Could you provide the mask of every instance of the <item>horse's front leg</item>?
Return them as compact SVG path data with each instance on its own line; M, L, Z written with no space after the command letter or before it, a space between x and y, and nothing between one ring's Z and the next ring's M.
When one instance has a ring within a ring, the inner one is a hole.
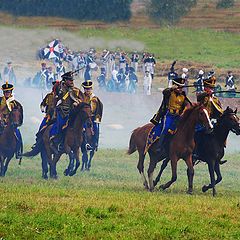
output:
M187 192L188 194L192 194L193 190L193 183L194 171L192 159L192 155L189 155L185 160L186 164L188 168L187 168L188 184L188 188Z
M88 158L88 154L86 150L85 150L83 151L82 152L82 164L81 171L83 171L87 168Z
M43 147L43 150L41 151L42 167L42 178L44 179L48 179L48 161L49 163L48 158L46 152L46 151Z
M143 183L143 185L147 191L149 188L148 183L146 177L144 173L144 162L145 156L143 152L139 151L138 150L139 156L139 158L137 168L141 176Z
M219 161L216 161L215 164L215 170L217 177L215 184L215 185L222 181L222 175L221 174Z
M153 173L157 163L157 160L156 155L150 155L150 161L148 171L149 188L150 191L153 191L154 190L153 177Z
M80 164L80 160L79 156L80 152L78 147L74 152L74 156L76 160L76 164L74 169L69 173L69 176L72 176L76 174L78 167L79 169Z
M58 177L57 173L56 166L57 163L60 158L61 154L54 154L53 159L50 165L50 177L54 179L57 179Z
M3 173L2 177L3 175L4 177L7 171L8 167L8 166L10 162L11 158L12 160L13 155L9 156L8 156L5 163Z
M2 176L3 178L4 174L4 158L1 154L0 156L0 169L1 167L0 172L0 176Z
M160 180L162 174L164 170L167 166L170 159L168 158L166 158L163 162L160 169L159 173L153 183L154 184L154 188Z
M74 155L73 151L69 150L71 151L67 152L67 153L69 157L69 163L67 167L64 171L64 175L66 176L71 175L69 174L73 171L74 165Z
M165 184L164 184L159 187L163 190L164 190L170 187L172 183L174 183L177 179L177 163L178 159L177 156L174 156L170 158L171 160L171 161L172 177L170 181Z
M214 197L216 194L215 185L215 181L214 170L213 163L210 159L210 161L207 161L208 165L209 175L210 173L210 180L212 182L208 185L206 186L205 184L202 188L202 191L205 192L209 189L212 188L213 194Z
M85 169L89 171L91 166L91 162L93 158L95 151L94 149L90 151L89 161L88 161L87 165L87 169Z

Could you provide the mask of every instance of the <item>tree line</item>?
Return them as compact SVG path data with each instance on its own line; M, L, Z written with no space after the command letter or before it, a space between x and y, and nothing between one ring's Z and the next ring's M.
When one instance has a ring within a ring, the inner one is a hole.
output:
M112 22L122 20L129 20L131 16L131 11L130 7L132 0L30 0L32 1L26 0L0 0L0 10L5 12L10 13L16 16L51 16L69 18L86 21L87 20L98 20L108 22Z

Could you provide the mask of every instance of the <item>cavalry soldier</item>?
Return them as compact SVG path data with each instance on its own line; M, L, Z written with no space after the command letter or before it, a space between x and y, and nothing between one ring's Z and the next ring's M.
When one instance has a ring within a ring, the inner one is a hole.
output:
M53 125L50 131L50 143L52 150L56 153L58 153L58 150L55 145L55 141L58 144L62 142L62 136L61 134L63 129L67 127L67 124L70 112L73 108L74 107L78 105L82 100L83 93L78 88L74 87L73 78L73 72L68 72L63 75L62 76L62 80L59 85L57 89L57 95L55 96L56 106L56 121Z
M21 104L15 100L13 95L12 92L14 88L15 87L7 82L6 83L2 85L3 97L0 97L0 113L1 113L3 117L3 121L7 124L9 117L10 112L13 110L14 106L16 106L20 105L21 109L22 108ZM23 144L21 135L20 131L16 126L15 131L15 133L17 142L16 149L16 158L20 160L21 156L23 148Z
M216 82L216 80L215 73L212 71L210 71L208 75L208 78L203 80L204 88L204 92L198 95L197 97L197 101L203 104L204 106L207 110L211 119L217 119L222 115L223 111L221 104L219 100L215 95L214 97L214 90Z
M91 108L92 116L93 129L94 135L93 144L95 144L95 146L90 146L97 149L98 145L99 137L99 125L101 122L103 111L103 105L99 98L93 93L93 82L91 81L87 81L82 83L82 86L84 90L83 99L84 102L90 104ZM87 143L87 147L89 146Z
M188 108L191 102L186 96L185 92L183 90L185 83L184 79L180 78L172 79L173 83L173 88L166 88L163 92L163 99L160 107L158 111L150 121L155 125L150 132L148 138L147 145L145 149L146 153L148 149L157 139L159 139L158 143L157 152L161 152L163 148L163 145L166 135L173 134L176 129L179 120L181 115L186 108Z
M208 74L208 78L203 80L204 88L204 92L201 93L197 95L197 101L203 105L206 109L207 110L210 117L210 119L215 121L223 114L223 110L221 104L219 100L215 95L214 97L214 90L216 82L216 79L214 71L210 71ZM203 134L205 130L204 126L200 125L197 125L196 127L194 140L195 138L196 145L193 156L194 160L198 159L201 154L199 151L199 144L201 144L202 140Z

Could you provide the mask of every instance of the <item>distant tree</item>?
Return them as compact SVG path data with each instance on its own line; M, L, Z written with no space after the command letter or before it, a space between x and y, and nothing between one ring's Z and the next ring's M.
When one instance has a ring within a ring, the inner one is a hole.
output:
M188 13L192 7L196 5L197 1L198 0L150 0L148 10L149 8L149 14L151 18L158 22L163 23L168 23L173 24L177 23L180 19L182 17Z
M219 8L217 9L222 8L230 8L234 6L235 1L233 0L219 0L217 3L216 8Z
M130 19L131 15L131 11L130 7L133 0L0 0L0 11L8 12L14 15L19 16L55 16L59 17L76 19L81 20L100 20L108 22L112 22L121 20L126 21Z

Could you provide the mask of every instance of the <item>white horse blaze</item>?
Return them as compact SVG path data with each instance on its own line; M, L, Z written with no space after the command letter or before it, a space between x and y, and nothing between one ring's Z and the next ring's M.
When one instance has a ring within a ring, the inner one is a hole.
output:
M204 112L208 120L210 128L212 129L213 127L212 123L211 123L209 115L206 109L203 109Z

